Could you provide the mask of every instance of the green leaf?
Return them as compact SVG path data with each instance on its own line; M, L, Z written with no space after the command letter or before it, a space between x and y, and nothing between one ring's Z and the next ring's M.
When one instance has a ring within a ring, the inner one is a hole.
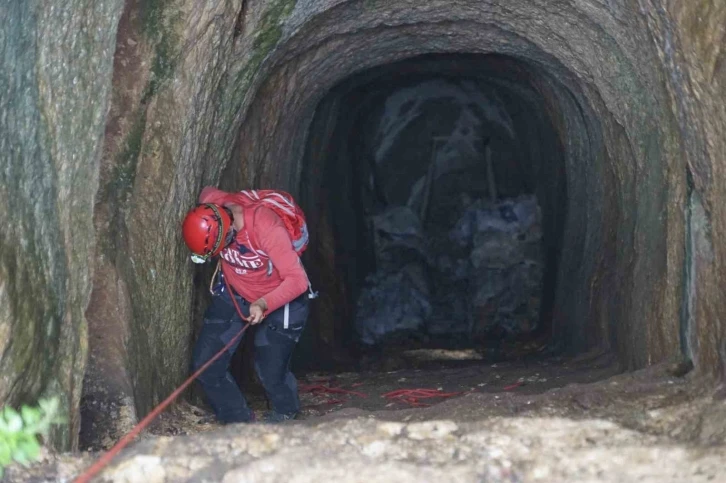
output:
M24 421L26 425L33 425L37 423L37 422L41 420L41 411L37 409L26 406L21 407L21 414Z
M7 407L4 411L7 424L7 428L9 432L19 432L23 427L23 422L21 417L13 408Z
M0 471L14 461L26 466L31 462L37 460L40 454L41 445L37 437L40 434L44 435L48 433L52 424L64 423L64 418L58 415L59 409L59 402L58 398L40 400L37 407L23 406L19 412L10 407L0 408Z
M0 467L7 465L12 461L11 458L12 452L11 447L8 442L1 438L0 439Z
M24 466L28 466L29 462L29 461L25 452L18 448L14 451L12 456L13 460L20 464Z
M37 459L40 453L40 445L35 437L29 437L20 443L19 448L29 459L33 461Z
M50 415L54 415L58 412L59 408L59 401L56 397L51 399L43 399L39 400L39 405L43 412Z

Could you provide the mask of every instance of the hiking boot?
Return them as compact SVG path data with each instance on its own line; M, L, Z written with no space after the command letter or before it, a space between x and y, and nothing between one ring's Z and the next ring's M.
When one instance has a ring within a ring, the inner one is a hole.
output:
M223 420L219 420L219 423L223 425L235 424L244 423L253 423L257 420L253 411L249 411L249 413L245 415L244 414L240 415L236 415L235 417Z
M297 414L281 414L274 411L268 411L263 417L263 422L270 424L278 424L286 421L295 419Z

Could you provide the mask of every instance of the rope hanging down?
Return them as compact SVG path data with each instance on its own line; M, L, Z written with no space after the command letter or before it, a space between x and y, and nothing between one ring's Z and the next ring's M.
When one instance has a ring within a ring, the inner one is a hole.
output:
M73 483L87 483L99 472L126 446L184 391L189 385L226 351L230 349L243 334L250 324L246 323L237 335L213 357L201 367L193 374L140 422L114 446L107 452L92 466L77 478Z
M208 361L195 372L153 410L94 464L77 478L73 483L87 483L97 474L125 447L162 412L200 375L213 363L222 356L225 352L231 348L250 326L249 319L243 315L228 284L226 284L237 311L242 320L247 322L237 334L217 353Z

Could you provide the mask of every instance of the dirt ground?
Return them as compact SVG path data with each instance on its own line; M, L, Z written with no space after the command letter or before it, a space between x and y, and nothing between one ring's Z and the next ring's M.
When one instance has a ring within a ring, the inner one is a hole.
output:
M431 350L422 349L404 353L384 364L390 369L340 373L312 373L300 375L299 382L303 410L298 419L284 424L314 429L343 421L369 419L407 424L445 420L461 425L509 424L514 434L522 429L520 418L529 418L572 437L584 431L576 426L566 429L563 425L600 421L636 435L643 451L664 447L708 455L717 461L726 456L726 402L716 383L695 378L688 363L676 362L627 373L619 370L614 360L606 354L592 353L573 358L539 356L497 363L484 360L475 352L463 350ZM228 429L217 424L206 408L180 402L160 416L140 439L147 442L182 435L218 435ZM6 481L67 481L101 454L85 452L79 455L44 455L44 462L28 470L12 469ZM721 472L718 465L685 467L680 462L677 470L669 471L670 479L660 477L662 468L647 463L637 473L654 476L637 481L726 481L726 468ZM258 387L250 396L250 403L259 417L268 407ZM594 447L608 446L608 431L590 440ZM612 481L611 476L590 478L586 481ZM555 463L547 474L563 474ZM561 481L585 481L562 476ZM523 475L518 481L536 481ZM684 474L700 476L682 479Z
M688 362L677 361L634 372L622 372L611 355L596 352L573 357L529 357L514 361L486 362L475 351L463 350L420 349L407 352L383 363L394 370L334 373L316 372L298 376L302 410L297 419L302 424L368 414L378 419L394 421L421 421L440 418L462 421L477 421L489 418L527 415L536 416L565 417L575 419L602 418L632 429L690 444L726 444L726 403L711 381L693 379ZM220 427L208 409L182 402L161 416L150 428L149 434L160 436L186 435L216 430ZM248 399L259 420L269 406L260 388L254 388Z
M514 361L487 362L476 350L417 349L378 359L366 371L337 373L329 372L310 372L298 376L298 381L302 410L297 419L303 421L351 409L373 412L386 419L394 417L395 412L407 409L433 407L447 400L458 400L469 395L497 394L536 395L561 387L591 383L614 376L620 371L611 356L596 353L584 355L577 358L529 357ZM160 436L184 435L212 430L219 426L208 408L181 402L160 416L150 428L149 433ZM247 389L247 399L259 420L267 410L268 404L261 387L256 385ZM487 408L482 408L471 417L488 417Z

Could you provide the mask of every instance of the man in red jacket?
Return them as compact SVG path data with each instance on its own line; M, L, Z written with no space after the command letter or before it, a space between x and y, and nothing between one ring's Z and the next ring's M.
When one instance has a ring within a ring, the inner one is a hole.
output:
M221 279L212 290L212 301L204 314L204 324L193 351L192 367L196 370L209 360L238 334L244 323L238 313L237 307L256 329L254 334L255 356L255 369L273 408L264 419L269 422L278 422L294 418L300 409L296 380L289 367L292 354L306 323L309 311L306 291L309 286L308 279L282 220L274 211L264 206L255 207L254 213L245 213L249 200L241 193L230 193L206 186L199 196L200 205L188 213L182 228L185 241L194 254L204 259L219 255L221 263ZM223 423L250 422L255 418L229 370L229 364L239 340L198 378L218 420ZM236 308L231 296L238 302Z

